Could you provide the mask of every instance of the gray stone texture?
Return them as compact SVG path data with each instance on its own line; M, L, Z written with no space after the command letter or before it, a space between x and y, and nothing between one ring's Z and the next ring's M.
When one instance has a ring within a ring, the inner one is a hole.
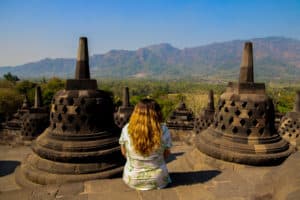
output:
M32 145L33 153L28 156L17 170L16 175L16 179L17 183L24 187L35 187L39 185L58 184L96 179L113 177L121 173L124 165L124 159L121 154L118 140L120 132L119 128L115 126L113 116L113 103L111 95L104 91L95 89L96 81L89 79L89 75L87 49L87 40L81 37L78 56L78 60L83 61L84 65L77 65L77 68L88 68L86 69L77 69L75 78L69 86L64 90L58 91L53 98L51 105L50 116L50 125L36 140ZM80 89L77 88L80 84ZM81 84L83 80L84 84Z
M292 145L297 147L298 149L300 146L300 91L297 91L296 94L295 102L294 106L293 111L287 113L281 120L279 128L279 134L287 141Z
M166 123L169 129L184 130L192 130L194 127L194 115L192 111L186 107L186 105L182 100L179 105L171 114L166 121Z
M254 165L273 165L281 162L292 153L293 149L287 142L282 139L275 129L274 120L275 116L273 102L265 93L265 85L262 83L253 83L253 72L252 43L246 43L245 45L241 67L239 83L229 83L225 91L220 97L214 120L214 124L200 134L196 139L196 144L199 150L211 156L216 158L233 162Z
M215 111L214 104L214 97L213 90L210 90L208 94L208 102L207 107L203 109L199 116L195 118L194 128L194 132L195 131L197 135L198 134L202 131L206 129L213 123Z
M134 107L130 105L129 88L127 87L126 86L123 90L123 99L122 104L118 109L118 110L114 115L114 119L116 124L119 128L123 128L129 120L132 113L134 109Z

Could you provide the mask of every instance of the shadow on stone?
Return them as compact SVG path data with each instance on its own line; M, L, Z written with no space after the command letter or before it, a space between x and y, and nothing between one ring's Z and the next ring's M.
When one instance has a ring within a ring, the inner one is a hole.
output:
M199 183L203 183L208 181L221 173L221 171L217 170L203 170L205 171L186 172L176 172L170 173L171 178L172 180L172 184L171 182L170 187L173 187L183 185L190 185Z
M21 164L20 163L19 161L11 161L7 160L9 161L0 161L0 177L8 175L14 172L16 167Z
M168 163L173 161L177 159L177 156L180 156L184 154L184 152L177 152L179 153L175 153L169 154L171 155L167 158L166 162Z

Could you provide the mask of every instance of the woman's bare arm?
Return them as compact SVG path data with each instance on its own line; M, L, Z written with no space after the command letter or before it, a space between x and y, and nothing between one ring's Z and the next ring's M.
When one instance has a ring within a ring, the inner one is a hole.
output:
M120 145L121 149L122 156L123 155L126 159L126 149L124 145Z

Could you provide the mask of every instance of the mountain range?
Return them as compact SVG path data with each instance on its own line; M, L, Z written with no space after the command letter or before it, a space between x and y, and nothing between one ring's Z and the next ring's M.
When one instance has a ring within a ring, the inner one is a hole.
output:
M113 78L155 78L159 79L186 78L197 78L205 80L225 80L236 79L239 73L239 67L244 43L246 40L234 40L232 41L214 43L207 45L189 48L179 49L167 43L158 44L145 47L135 50L112 50L104 54L97 54L90 56L90 65L91 77L96 78L106 77ZM267 37L247 40L253 42L254 60L254 68L255 78L261 80L298 80L300 76L300 40L282 37ZM9 72L21 78L27 78L56 77L69 78L74 76L76 59L59 58L53 59L48 58L38 61L16 66L0 67L0 77Z

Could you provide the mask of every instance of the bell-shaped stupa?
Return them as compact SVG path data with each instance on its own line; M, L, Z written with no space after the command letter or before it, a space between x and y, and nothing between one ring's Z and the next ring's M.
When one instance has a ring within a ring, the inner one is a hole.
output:
M286 113L286 114L281 120L280 126L279 129L279 133L284 139L288 141L293 145L299 147L300 145L300 91L297 91L296 94L295 102L293 111Z
M270 165L279 163L289 156L292 151L292 147L290 147L289 143L282 139L275 129L274 124L274 108L272 100L266 95L264 83L255 83L253 75L253 56L252 43L247 42L244 48L241 65L239 82L235 83L229 82L226 91L220 97L214 120L214 124L200 134L196 139L196 145L199 150L210 156L227 161L252 165Z
M26 113L25 113L22 118L21 134L23 139L26 140L30 140L34 139L38 136L48 127L49 123L49 109L46 108L48 107L44 107L43 104L42 94L40 86L36 86L35 91L35 97L34 106L28 110L30 111ZM25 102L23 105L24 106Z
M193 112L189 109L187 107L183 100L184 99L182 99L178 106L171 114L168 118L166 122L167 125L169 129L182 130L192 130L194 126L194 116Z
M123 90L123 99L122 104L118 109L118 110L114 115L115 122L116 124L119 128L123 128L129 120L134 108L134 107L130 105L129 92L129 88L127 87L126 86Z
M97 90L97 80L90 80L87 39L84 37L79 40L79 47L77 59L75 79L67 80L65 89L57 92L52 101L50 115L50 125L36 140L32 145L33 153L28 156L17 170L16 175L16 179L19 184L26 187L38 185L44 185L48 184L81 181L93 179L106 178L112 177L122 172L124 162L118 142L120 132L119 128L115 126L113 116L113 101L110 94L101 90Z
M20 131L22 127L22 118L24 115L24 114L28 113L30 109L30 105L28 99L29 98L25 95L22 106L21 108L17 110L17 114L16 112L11 119L4 124L4 128L8 130L15 131Z
M202 131L206 129L213 123L215 111L214 102L214 97L213 90L210 90L208 94L208 102L207 107L203 109L199 116L195 118L194 129L196 133L197 134L198 134Z

